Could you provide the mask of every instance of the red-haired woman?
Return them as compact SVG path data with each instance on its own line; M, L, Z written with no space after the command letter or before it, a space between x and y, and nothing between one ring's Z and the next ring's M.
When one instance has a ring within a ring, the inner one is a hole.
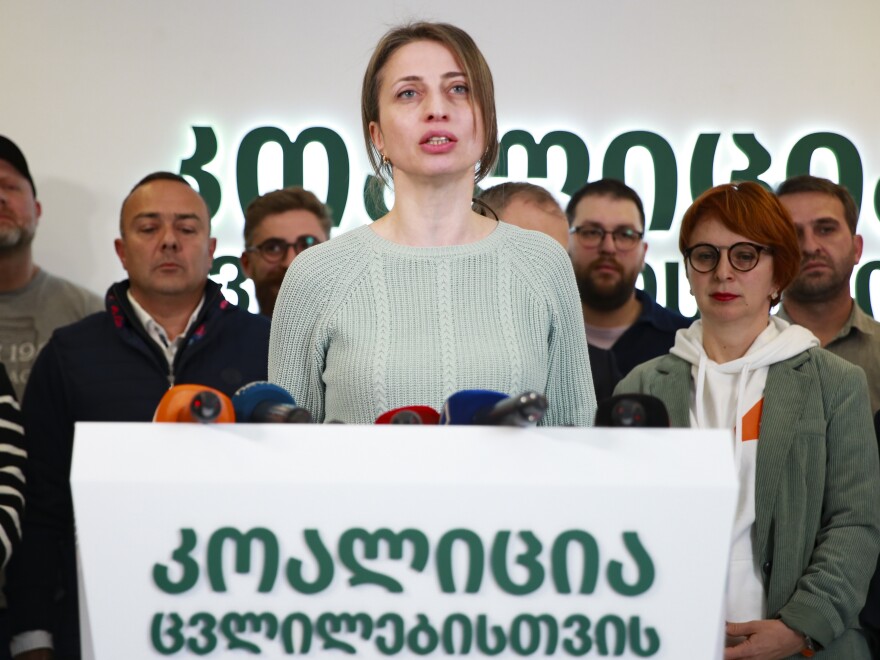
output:
M825 648L821 658L870 659L867 643L857 624L880 547L880 471L864 371L818 347L818 341L808 330L768 315L800 268L800 254L795 227L788 213L771 193L751 182L716 186L699 197L684 215L679 241L688 280L702 318L688 329L679 331L672 352L637 367L616 387L616 393L638 392L657 396L667 405L673 427L734 428L734 456L740 487L732 538L726 603L727 643L724 659L748 658L777 659Z

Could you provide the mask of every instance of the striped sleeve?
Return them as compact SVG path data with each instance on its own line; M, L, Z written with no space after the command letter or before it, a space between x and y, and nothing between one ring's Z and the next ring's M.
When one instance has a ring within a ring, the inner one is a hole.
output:
M21 518L24 508L25 464L27 455L24 446L24 438L21 413L18 403L15 398L12 385L4 367L0 363L0 566L5 566L11 556L13 548L21 538Z

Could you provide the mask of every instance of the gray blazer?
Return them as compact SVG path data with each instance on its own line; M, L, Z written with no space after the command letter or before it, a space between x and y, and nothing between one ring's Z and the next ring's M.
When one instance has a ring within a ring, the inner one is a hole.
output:
M824 647L823 659L870 660L870 652L858 625L858 614L863 605L880 550L880 464L865 375L861 369L820 348L811 348L785 361L769 366L756 463L756 545L767 597L768 617L779 617L792 628L805 633ZM691 364L669 353L638 366L619 383L614 393L645 393L663 400L673 427L688 427L692 385Z

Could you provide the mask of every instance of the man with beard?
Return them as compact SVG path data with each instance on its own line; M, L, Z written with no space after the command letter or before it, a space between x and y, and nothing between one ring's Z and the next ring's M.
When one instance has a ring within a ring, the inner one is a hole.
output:
M32 245L42 208L36 197L35 186L23 153L9 138L0 135L0 359L5 365L19 401L22 397L28 376L38 353L56 328L67 325L103 308L101 299L93 293L64 279L51 275L33 262Z
M32 246L41 212L40 202L36 198L35 185L23 152L8 138L0 134L0 360L5 366L17 401L21 402L29 374L38 354L56 328L72 323L102 308L102 302L97 295L64 279L51 275L33 262ZM5 577L0 570L0 660L8 658L9 640L6 600L2 590Z
M245 211L244 241L246 247L240 259L244 273L253 280L257 299L261 314L271 317L280 288L288 267L299 253L306 249L329 239L332 222L329 209L312 193L300 187L290 187L265 194L253 200Z
M664 308L634 286L643 268L647 245L644 241L645 219L642 201L634 190L622 182L612 179L603 179L585 185L572 196L565 211L570 225L569 249L580 293L588 344L613 351L620 372L624 376L638 364L668 352L673 344L676 330L690 326L691 320Z
M862 256L863 240L856 232L859 211L854 200L846 188L829 180L809 175L803 175L788 179L779 186L777 193L781 202L791 214L798 231L803 258L800 274L785 291L779 316L807 328L816 335L824 348L863 368L868 378L873 412L880 412L880 325L860 309L850 294L850 281L853 269Z

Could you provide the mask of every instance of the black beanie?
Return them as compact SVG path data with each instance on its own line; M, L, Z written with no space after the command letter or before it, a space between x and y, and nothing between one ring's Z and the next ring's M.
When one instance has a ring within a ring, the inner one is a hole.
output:
M25 178L29 181L36 198L36 189L32 178L24 155L14 142L4 136L0 135L0 160L5 160Z

